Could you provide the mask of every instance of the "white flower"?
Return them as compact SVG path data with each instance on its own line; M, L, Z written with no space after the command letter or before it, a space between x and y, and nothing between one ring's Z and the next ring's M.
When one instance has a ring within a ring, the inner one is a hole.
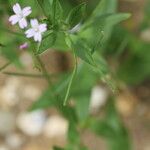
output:
M25 33L27 38L29 38L33 37L35 41L41 42L42 38L42 33L46 31L47 29L47 25L45 24L39 24L37 19L33 19L29 22L31 23L31 28L26 31Z
M31 12L31 7L26 7L22 9L21 8L19 4L17 3L13 6L13 10L15 14L11 16L10 16L9 20L13 26L14 25L17 23L19 23L20 28L22 28L22 29L26 27L27 27L27 22L26 18L30 13L31 15L32 10Z

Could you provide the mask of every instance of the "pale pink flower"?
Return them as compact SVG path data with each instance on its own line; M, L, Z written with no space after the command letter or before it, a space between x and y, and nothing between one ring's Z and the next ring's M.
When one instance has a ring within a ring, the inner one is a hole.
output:
M29 22L31 23L31 28L26 31L25 33L27 38L29 38L33 37L35 41L41 42L42 40L42 33L44 33L47 29L47 25L45 24L39 24L37 19L33 19Z
M26 18L30 13L31 15L32 10L31 12L31 7L26 7L22 9L18 3L17 3L13 6L13 10L15 14L9 17L9 20L13 26L14 25L17 23L19 23L20 28L22 28L22 29L26 27L27 27L27 22Z
M18 49L23 50L28 48L28 43L27 42L22 44L18 47L20 48Z

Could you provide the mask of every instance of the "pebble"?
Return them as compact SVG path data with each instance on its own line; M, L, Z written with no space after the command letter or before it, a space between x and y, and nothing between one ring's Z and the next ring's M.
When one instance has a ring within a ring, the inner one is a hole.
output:
M7 146L3 145L0 145L0 150L9 150Z
M30 54L26 52L25 51L22 55L21 53L20 60L25 67L28 67L32 65L32 58Z
M141 39L145 41L146 42L150 42L150 29L145 29L147 30L142 31L141 35Z
M8 78L5 84L2 88L0 92L0 99L2 100L1 102L6 104L4 105L12 106L16 105L19 101L19 93L18 95L21 85L22 85L21 80L17 79L19 78L13 77L9 77L11 78Z
M17 125L20 130L25 134L29 136L35 136L40 135L43 129L44 124L46 119L46 115L44 111L40 110L36 110L38 111L29 112L25 112L20 114L17 118Z
M31 85L25 85L23 88L22 96L26 99L28 100L35 101L38 99L41 94L41 90L35 86Z
M11 132L15 129L15 117L13 113L12 112L0 111L0 133L1 135L5 135Z
M12 134L8 134L5 139L6 143L9 147L13 149L17 149L21 147L23 144L25 140L25 137L24 139L23 135L16 133L10 133Z
M125 94L121 94L117 96L116 101L116 106L121 115L125 116L126 117L130 116L130 114L131 116L133 112L137 106L135 102L135 97L131 95L128 93L123 93Z
M66 138L69 124L68 125L68 121L64 118L57 115L56 115L49 117L49 118L46 123L44 127L44 134L46 137L53 138L57 138L61 137Z
M21 150L55 150L50 147L45 146L35 143L28 143L27 145L23 146Z
M100 86L95 86L92 90L91 98L90 105L90 111L91 113L95 113L98 112L99 109L103 106L104 106L105 102L106 103L108 96L108 92L104 87Z

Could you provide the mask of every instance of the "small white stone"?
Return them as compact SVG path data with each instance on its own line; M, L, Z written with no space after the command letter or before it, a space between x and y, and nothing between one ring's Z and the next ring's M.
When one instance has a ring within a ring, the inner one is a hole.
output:
M43 130L43 126L45 122L46 118L46 116L45 112L41 110L37 110L37 111L30 112L26 112L19 115L17 119L17 125L20 130L25 134L31 136L36 136L40 134L41 134L42 130Z
M50 117L49 118L46 123L44 127L44 134L46 137L53 138L57 138L61 137L66 138L68 129L68 125L69 125L67 120L66 119L56 115Z
M3 145L0 145L0 150L9 150L7 146Z
M13 149L17 149L17 148L21 147L25 140L23 136L19 134L15 133L13 133L8 135L7 135L5 140L7 144L7 145Z
M25 85L23 88L22 96L26 99L28 100L35 101L38 99L41 94L41 90L35 86L31 85Z
M93 88L91 96L90 107L90 112L93 113L97 112L101 107L105 104L108 97L108 92L105 88L100 86L97 86Z
M142 40L147 41L145 42L150 42L150 29L145 29L147 30L142 31L141 36Z
M143 149L144 150L150 150L150 144L148 143L146 143Z
M3 102L7 105L9 106L13 106L17 104L19 101L19 94L18 94L21 86L22 84L20 79L19 81L19 79L15 77L10 77L12 78L8 78L5 84L2 88L0 92L0 97L2 101Z
M13 131L15 127L15 118L14 114L10 112L0 111L0 134L3 135L7 134Z
M27 67L32 65L32 59L31 55L30 55L26 52L25 52L20 56L20 60L25 67Z

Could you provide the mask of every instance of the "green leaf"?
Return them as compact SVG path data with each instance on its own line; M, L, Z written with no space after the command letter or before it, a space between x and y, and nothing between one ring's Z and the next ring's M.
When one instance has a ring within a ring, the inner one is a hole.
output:
M46 16L48 17L49 21L51 21L51 23L55 24L62 18L63 14L63 10L59 1L60 0L37 0L43 11Z
M53 96L55 95L51 92L51 88L48 88L37 101L33 103L30 109L30 110L34 110L43 108L47 108L54 105L56 103L57 99L58 98Z
M115 132L115 133L120 134L122 131L123 126L118 112L117 111L115 104L115 100L111 98L111 100L110 98L106 106L106 120L108 124L112 127Z
M115 13L117 9L117 2L118 4L117 0L101 0L97 6L96 7L92 14L92 17L100 16L100 15L108 13Z
M89 115L89 108L90 98L91 94L90 96L91 92L89 91L88 90L85 94L83 91L83 95L81 95L75 96L76 100L76 107L75 107L78 117L80 121L83 121L87 119Z
M120 13L116 14L105 14L98 16L97 16L94 18L92 18L82 26L82 27L79 34L81 38L85 39L88 43L89 47L92 49L92 53L96 51L104 48L109 40L114 26L115 25L119 23L124 20L128 19L130 16L130 14L126 13Z
M52 47L54 49L61 51L68 51L69 48L66 43L64 39L66 38L65 34L62 32L57 32L57 37L55 43Z
M118 14L113 14L108 17L104 20L104 22L102 26L102 30L104 33L104 41L103 41L105 45L104 44L103 49L105 49L106 45L109 41L114 27L114 25L118 24L123 21L127 19L131 16L129 13L116 13Z
M93 66L94 65L94 61L90 50L88 46L86 45L85 45L84 41L81 41L79 40L73 45L75 50L76 55L86 62Z
M78 119L74 108L70 106L66 106L64 107L62 102L60 100L60 98L56 106L56 107L62 114L69 122L72 126L76 125L78 123Z
M39 54L43 53L45 51L50 48L55 44L56 38L56 33L52 31L47 31L49 32L46 32L41 43L40 44L39 48L37 52Z
M13 62L16 66L21 67L22 67L22 65L19 59L19 57L17 51L15 50L16 48L11 45L7 46L0 47L0 54L1 54L5 57L11 62Z
M89 114L89 105L91 96L91 92L93 87L97 82L98 78L99 78L97 74L94 72L93 71L89 65L85 63L81 63L79 67L78 68L77 74L71 90L71 95L75 101L76 106L75 107L76 112L80 121L83 122L88 118Z
M93 66L94 66L94 62L91 52L90 48L88 46L87 42L85 40L81 39L77 36L73 35L70 35L71 43L72 43L72 47L74 50L76 55L84 61Z
M68 139L69 143L73 146L74 145L79 145L80 141L80 135L76 128L76 126L74 124L70 124L69 126L68 135Z
M115 101L111 99L110 99L106 108L106 115L103 120L99 120L93 119L89 120L89 122L88 127L96 134L103 137L107 139L108 147L109 150L121 150L119 149L127 150L131 150L131 145L129 136L127 131L120 119L119 115L115 107Z
M91 119L89 126L91 130L95 133L100 136L102 136L106 138L113 138L115 136L115 132L114 131L112 127L111 129L111 127L106 121L102 121L93 119Z
M63 14L63 10L59 1L60 0L53 0L52 7L52 18L53 24L54 24L59 21L60 21L61 17L62 19Z
M150 44L139 40L138 38L132 35L131 35L128 46L129 46L131 50L130 52L131 54L124 60L122 60L118 69L118 77L122 80L126 82L127 84L132 85L138 85L143 82L147 79L149 78L150 74L150 55L150 51L147 50L150 49Z
M38 3L41 7L45 15L50 19L51 19L51 17L52 13L51 15L52 11L51 13L52 8L52 4L53 0L37 0Z
M86 7L86 5L87 4L83 3L77 6L73 9L71 11L68 16L66 21L70 26L70 28L74 27L76 25L81 22L82 18L83 19Z
M53 85L51 86L53 87L48 87L43 93L37 101L33 103L30 109L31 110L40 109L47 108L53 106L57 104L61 104L61 105L63 104L64 90L67 86L68 82L67 78L68 80L68 75L62 75L58 81ZM63 108L61 107L60 107L61 109Z
M41 109L46 108L53 107L53 106L57 108L68 121L73 124L76 124L78 120L74 109L73 107L67 106L64 107L63 104L64 93L64 89L66 89L68 82L68 74L66 77L66 75L62 77L61 78L61 79L45 91L44 92L40 98L34 103L33 104L30 109L31 111L37 109Z
M100 35L98 35L99 31L102 31L104 36L103 35L103 40L100 42L101 44L97 46L97 49L101 49L104 51L112 33L112 32L114 25L115 25L128 18L130 15L125 13L115 14L117 9L117 0L101 0L93 12L91 16L83 26L84 30L83 29L81 37L84 37L88 42L91 47L92 48L95 43L95 39L98 39ZM86 27L86 31L85 29Z
M112 15L107 18L106 21L108 24L109 22L109 26L112 26L117 24L127 19L132 15L128 13L118 13L113 15Z
M65 39L65 34L62 32L56 32L48 31L45 35L40 45L37 53L40 54L47 50L47 49L52 48L50 49L55 49L61 51L67 51L68 49L68 47L64 39Z
M66 105L70 92L73 81L74 77L75 77L77 69L77 64L75 64L75 66L73 70L73 72L70 79L67 89L64 101L64 107ZM75 57L75 59L76 59L76 58Z

